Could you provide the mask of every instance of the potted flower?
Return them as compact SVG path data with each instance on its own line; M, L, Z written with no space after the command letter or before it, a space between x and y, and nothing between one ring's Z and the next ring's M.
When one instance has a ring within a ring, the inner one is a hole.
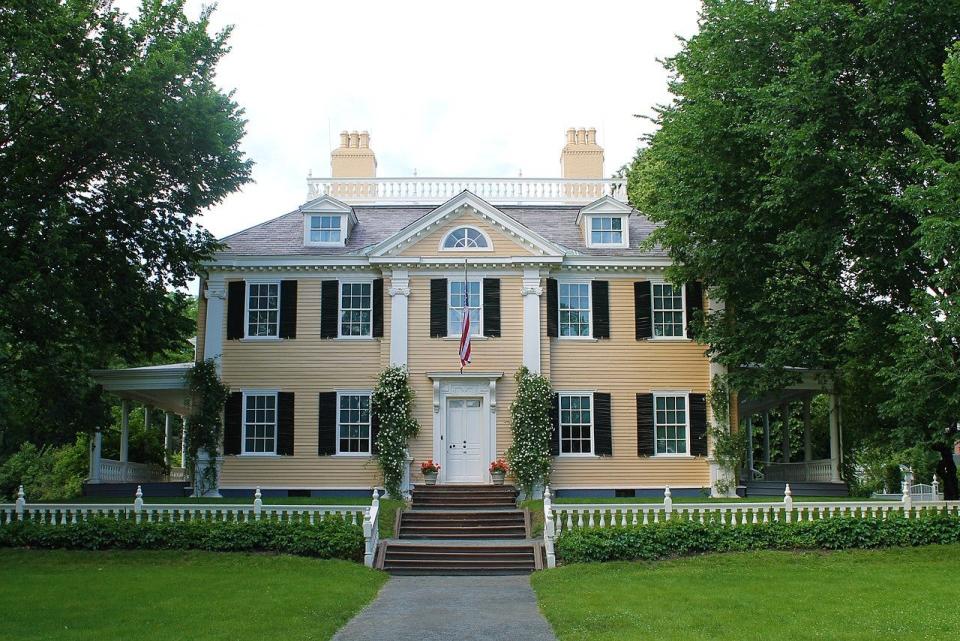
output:
M433 462L432 458L421 463L421 471L427 485L436 485L437 475L440 469L440 465Z
M489 470L494 485L503 485L504 483L505 476L509 470L508 466L505 460L500 458L490 464Z

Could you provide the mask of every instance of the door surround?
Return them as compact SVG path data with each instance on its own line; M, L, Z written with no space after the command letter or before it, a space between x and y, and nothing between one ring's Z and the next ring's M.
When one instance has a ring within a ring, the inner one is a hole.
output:
M438 483L446 483L446 471L447 445L445 440L447 413L447 397L477 397L481 399L481 425L480 452L482 467L483 482L491 482L487 463L495 458L496 450L496 412L497 408L496 383L503 376L503 372L451 372L428 372L427 376L432 380L433 388L433 460L441 466Z

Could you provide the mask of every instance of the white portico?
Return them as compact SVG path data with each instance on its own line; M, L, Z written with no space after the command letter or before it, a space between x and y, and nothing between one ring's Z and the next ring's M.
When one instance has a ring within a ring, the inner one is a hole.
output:
M437 480L442 483L486 483L490 481L487 463L495 458L496 444L497 381L502 378L503 372L438 371L426 373L433 383L433 460L442 466Z

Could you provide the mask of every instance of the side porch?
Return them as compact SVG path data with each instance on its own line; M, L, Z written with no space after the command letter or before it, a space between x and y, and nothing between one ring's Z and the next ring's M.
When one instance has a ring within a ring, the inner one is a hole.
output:
M191 485L181 464L186 459L186 441L189 411L187 374L193 362L173 364L132 368L96 370L90 372L95 381L121 401L120 436L118 459L104 457L102 430L98 430L91 441L88 478L84 484L84 496L131 496L139 484L153 496L186 496ZM163 464L130 461L130 415L136 405L142 405L145 431L152 430L157 412L163 412ZM174 455L179 449L179 459Z
M803 369L799 383L762 396L744 395L738 399L739 430L745 430L747 443L744 467L740 475L747 496L782 496L787 482L797 496L848 496L848 488L841 475L842 459L842 415L839 397L827 372Z

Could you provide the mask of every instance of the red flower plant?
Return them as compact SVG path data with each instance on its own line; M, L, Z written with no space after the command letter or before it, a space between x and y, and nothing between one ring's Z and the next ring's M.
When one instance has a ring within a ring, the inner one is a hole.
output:
M421 463L421 470L422 474L437 474L440 469L440 465L435 463L432 459L428 459Z
M489 469L490 473L501 472L505 474L509 471L508 465L504 459L500 458L491 463Z

